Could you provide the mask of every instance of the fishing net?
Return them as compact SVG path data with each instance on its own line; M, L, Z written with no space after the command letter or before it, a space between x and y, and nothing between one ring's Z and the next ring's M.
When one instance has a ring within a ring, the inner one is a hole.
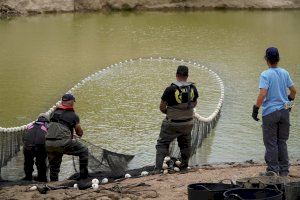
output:
M208 122L202 121L198 117L194 117L194 125L191 134L191 155L193 155L196 153L197 149L201 147L203 141L208 135L211 131L213 129L214 129L217 123L221 113L219 111L215 118ZM169 149L170 153L170 156L180 158L180 150L179 148L176 140L174 140L171 144Z
M203 141L216 125L220 116L222 106L224 97L224 86L222 81L217 74L199 63L181 60L165 58L142 58L134 60L130 60L112 65L89 76L81 81L69 90L68 93L75 93L75 95L90 96L83 99L77 103L79 108L84 105L95 105L100 104L106 108L98 106L103 113L97 113L97 106L87 107L86 112L96 114L86 120L92 124L86 124L87 132L101 132L101 142L108 138L113 143L109 148L105 147L106 143L97 142L98 135L86 135L84 140L79 140L89 148L89 169L90 173L98 176L119 178L124 176L125 173L130 173L139 176L143 170L153 170L153 163L146 162L142 161L146 159L154 161L155 152L155 142L159 133L159 129L163 115L160 114L157 108L157 104L163 90L173 80L176 69L178 65L187 65L191 68L190 80L196 83L197 87L201 85L200 92L201 105L205 104L207 106L202 106L199 113L195 111L191 145L192 155L196 153L198 148L201 147ZM0 128L0 140L1 144L0 151L0 170L20 150L21 142L21 137L27 127L25 126L10 128ZM140 132L153 134L143 134L142 146L129 144L133 150L127 151L130 148L124 148L124 141L129 141L140 137ZM180 158L180 153L176 140L170 146L170 156ZM78 172L79 163L77 157L73 157L71 162L75 171ZM107 90L112 82L118 86L115 91ZM99 93L104 97L108 96L109 100L105 101L99 103ZM59 101L54 106L50 108L47 114L51 114L60 103ZM145 98L143 97L148 97L146 102L134 102ZM99 124L99 120L103 125L97 126L98 130L94 130L95 124ZM125 103L119 105L118 99L122 99ZM140 153L146 152L146 156L136 156ZM85 115L81 118L84 119L92 115ZM133 88L137 88L138 92L132 92ZM23 166L18 166L19 170L22 170ZM149 84L153 79L155 84ZM204 94L206 99L202 98ZM200 116L204 114L206 117ZM104 118L96 118L100 116Z
M100 172L104 174L114 174L115 177L119 177L124 175L127 169L128 164L134 157L134 155L128 155L110 151L102 148L82 139L79 141L89 148L89 162L88 166L89 166L90 173L98 173ZM79 172L79 162L78 157L73 157L73 166L76 172Z
M0 181L1 179L1 168L7 165L7 164L13 157L17 155L17 154L20 150L21 145L22 141L22 136L24 132L19 130L12 129L8 131L10 132L1 132L1 129L0 132L0 176Z
M100 172L106 173L113 171L116 176L123 175L129 170L125 168L130 164L134 170L142 170L145 165L153 165L153 163L146 163L135 158L129 162L127 158L122 154L113 154L116 148L123 153L124 146L128 145L125 141L131 141L143 136L143 145L141 149L133 143L129 144L131 149L137 149L132 155L136 155L136 152L154 152L152 159L153 162L155 153L154 143L157 138L162 118L156 116L163 116L158 111L157 106L161 94L165 87L173 81L175 72L178 65L185 65L189 66L191 71L189 79L195 83L201 92L200 97L202 106L200 110L204 113L213 113L207 117L203 117L195 112L194 125L192 132L191 151L192 155L196 153L198 148L201 147L203 141L215 126L220 116L220 112L224 96L223 85L221 80L216 73L201 65L181 60L167 59L150 59L143 59L131 60L116 64L83 80L83 84L76 88L76 95L88 97L78 102L84 105L95 105L91 108L87 108L86 112L93 112L94 116L86 116L87 126L90 127L88 132L100 132L103 140L115 141L111 151L102 151L104 156L98 156L90 157L91 161L89 165L93 173ZM176 140L170 145L170 156L180 158L180 152ZM93 155L99 155L98 149L101 144L98 146L85 142ZM94 137L92 133L86 136L87 140L99 141L98 137ZM106 157L105 154L109 155L110 159L109 163L105 161L102 164L102 159ZM102 124L100 129L96 129L93 124L97 124L100 120ZM147 133L156 133L154 134L140 134L139 129ZM107 90L107 88L115 88L118 92ZM106 110L111 111L107 116ZM138 112L145 109L144 113ZM75 166L78 166L75 158ZM106 98L110 101L101 100ZM130 128L135 126L136 130ZM207 99L203 98L204 93ZM97 110L97 105L101 108ZM118 128L113 128L118 124ZM155 80L154 84L151 83Z

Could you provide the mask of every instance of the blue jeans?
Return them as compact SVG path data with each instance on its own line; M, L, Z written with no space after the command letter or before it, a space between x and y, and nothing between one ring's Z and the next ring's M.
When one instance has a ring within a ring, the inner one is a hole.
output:
M263 135L263 139L266 150L265 153L265 159L267 166L267 171L272 171L282 176L287 176L289 172L289 162L288 151L286 141L288 140L289 136L290 123L289 120L289 110L283 109L274 112L262 117L263 124L262 125Z

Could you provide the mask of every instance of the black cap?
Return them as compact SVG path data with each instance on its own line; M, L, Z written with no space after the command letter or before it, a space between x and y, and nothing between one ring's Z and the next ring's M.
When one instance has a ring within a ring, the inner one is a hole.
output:
M280 62L279 61L279 52L277 48L275 47L270 47L266 49L265 57L269 62L273 64L274 63Z
M67 101L74 100L75 103L75 98L72 94L68 93L64 94L62 97L62 101Z
M184 76L188 76L188 67L183 65L180 65L179 67L178 65L177 72L176 74Z

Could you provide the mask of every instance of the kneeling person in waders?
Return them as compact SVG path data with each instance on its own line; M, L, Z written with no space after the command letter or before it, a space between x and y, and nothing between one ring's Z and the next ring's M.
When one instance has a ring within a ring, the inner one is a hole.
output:
M33 170L34 160L35 158L35 163L37 168L38 174L37 181L43 182L47 182L47 177L46 173L47 169L46 163L47 155L45 144L45 137L47 132L49 120L49 118L46 114L42 113L35 122L27 126L27 131L23 136L23 140L24 148L23 146L24 160L24 167L25 177L22 179L25 180L32 181L32 174Z
M79 123L80 121L78 116L75 112L73 106L75 101L75 97L71 94L65 94L62 98L62 102L52 114L50 118L50 123L47 136L46 137L46 144L47 150L50 169L50 181L58 181L58 175L60 171L60 167L62 160L63 154L66 154L75 156L79 156L80 168L80 179L85 179L88 175L88 150L86 146L85 146L77 140L73 139L74 129L76 135L80 137L84 134Z
M159 137L157 141L156 150L156 169L158 170L162 169L164 157L168 155L169 151L169 146L172 141L177 137L178 144L180 149L182 162L180 168L185 170L188 166L188 162L190 157L191 131L193 127L193 109L197 103L198 93L196 88L193 83L187 82L188 74L188 67L184 66L179 66L177 70L176 77L176 81L166 88L161 98L160 109L162 113L166 114L166 118L163 120Z

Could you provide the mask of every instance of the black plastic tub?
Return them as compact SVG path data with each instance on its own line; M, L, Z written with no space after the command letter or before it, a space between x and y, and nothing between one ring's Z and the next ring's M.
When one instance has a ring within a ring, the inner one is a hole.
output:
M237 186L232 184L214 183L194 183L196 184L192 184L188 185L188 200L224 200L224 198L223 193L228 190L231 189L239 187Z
M285 185L285 199L288 200L300 200L300 182L292 182Z
M224 193L224 199L227 200L282 200L283 198L283 194L282 192L278 190L270 189L264 188L266 189L232 189L225 192Z
M251 189L263 189L265 188L279 190L284 191L284 186L286 181L285 178L281 177L276 175L277 176L263 176L259 177L245 178L239 179L235 182L242 188Z

